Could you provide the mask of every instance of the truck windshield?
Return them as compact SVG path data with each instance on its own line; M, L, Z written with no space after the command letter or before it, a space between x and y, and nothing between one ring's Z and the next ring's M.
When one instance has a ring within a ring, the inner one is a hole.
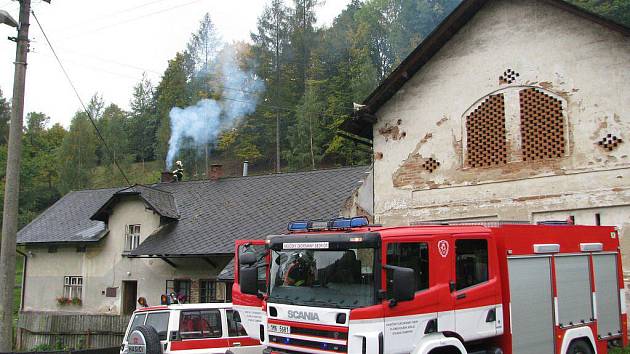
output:
M273 302L309 306L329 306L343 308L353 308L373 305L375 300L374 273L374 248L357 248L342 250L327 250L297 249L272 251L272 260L271 264L269 301Z

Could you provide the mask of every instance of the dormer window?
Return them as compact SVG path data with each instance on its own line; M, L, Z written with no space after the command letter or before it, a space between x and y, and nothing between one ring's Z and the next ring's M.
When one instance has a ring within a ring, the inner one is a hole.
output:
M137 248L140 242L140 224L134 225L127 225L125 235L125 246L124 251L129 252Z

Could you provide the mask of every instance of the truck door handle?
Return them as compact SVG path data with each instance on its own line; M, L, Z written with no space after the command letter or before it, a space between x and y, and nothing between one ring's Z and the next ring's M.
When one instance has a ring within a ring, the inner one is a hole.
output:
M458 294L456 297L456 299L462 299L466 298L466 293L460 293L462 294Z
M495 322L496 320L496 309L493 308L488 311L485 322L488 323Z
M241 346L241 343L239 342L234 342L233 345L235 347Z

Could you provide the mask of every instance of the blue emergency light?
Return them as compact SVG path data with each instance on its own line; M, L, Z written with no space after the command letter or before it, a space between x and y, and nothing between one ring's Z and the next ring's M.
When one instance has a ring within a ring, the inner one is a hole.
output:
M317 230L321 231L326 230L334 230L355 228L368 226L369 222L366 216L358 216L356 217L346 218L342 217L333 219L329 221L315 220L300 220L289 222L287 229L290 232L296 232L313 231Z

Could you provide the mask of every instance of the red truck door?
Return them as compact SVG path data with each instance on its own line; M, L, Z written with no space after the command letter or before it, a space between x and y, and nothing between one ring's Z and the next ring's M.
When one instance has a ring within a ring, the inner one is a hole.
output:
M266 287L266 277L267 271L266 267L262 266L266 261L265 248L265 240L238 240L236 243L235 262L234 281L232 293L232 300L234 309L238 311L238 315L245 330L250 337L260 339L260 326L265 324L265 312L263 309L263 301L262 297L255 295L243 294L240 289L239 268L239 256L246 252L255 252L259 261L258 265L260 265L258 276L259 290L264 291Z
M494 336L502 333L502 311L497 253L494 238L487 234L465 234L460 235L453 235L452 242L454 249L451 256L453 269L451 283L451 295L453 303L456 332L466 341L470 341Z
M383 260L388 265L409 268L414 271L414 285L415 295L413 300L400 302L392 307L389 300L383 301L383 308L385 320L384 342L387 343L387 351L394 353L412 352L418 339L425 335L438 331L445 326L446 330L454 330L447 324L453 322L449 315L452 311L442 312L451 307L450 302L448 283L450 269L449 264L444 257L440 256L437 247L438 241L431 235L410 237L390 238L383 244ZM385 271L385 299L391 299L393 282L391 271Z

